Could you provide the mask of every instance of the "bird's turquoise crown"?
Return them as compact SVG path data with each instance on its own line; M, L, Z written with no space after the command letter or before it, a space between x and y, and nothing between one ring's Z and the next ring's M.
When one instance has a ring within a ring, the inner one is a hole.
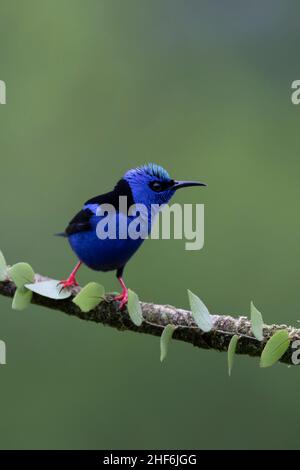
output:
M129 177L134 174L135 175L139 174L142 175L146 174L147 175L151 177L159 178L161 180L165 180L167 181L171 179L171 178L168 172L162 167L156 164L152 163L148 163L148 164L143 165L134 169L129 170L126 174L125 176Z

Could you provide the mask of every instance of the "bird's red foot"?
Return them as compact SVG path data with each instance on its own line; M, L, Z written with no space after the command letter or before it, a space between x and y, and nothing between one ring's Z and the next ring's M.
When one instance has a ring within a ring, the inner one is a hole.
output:
M78 262L76 266L72 272L67 280L63 280L58 283L58 286L61 286L61 291L67 288L75 287L79 286L79 285L76 280L76 275L82 263L80 262Z
M122 278L123 277L118 277L118 280L122 287L122 294L116 296L115 299L118 302L120 302L120 310L123 310L128 301L128 290L126 286L125 287L125 283Z
M76 280L75 277L70 276L67 280L63 280L58 283L58 286L61 286L61 291L67 288L75 287L79 286L79 285Z
M119 307L121 311L124 308L128 301L128 292L127 288L125 289L124 289L120 295L116 296L114 300L120 302L120 306Z
M115 301L119 301L120 302L120 306L119 307L121 311L124 308L128 301L128 290L122 278L123 277L118 277L118 279L122 287L122 293L119 295L115 297Z

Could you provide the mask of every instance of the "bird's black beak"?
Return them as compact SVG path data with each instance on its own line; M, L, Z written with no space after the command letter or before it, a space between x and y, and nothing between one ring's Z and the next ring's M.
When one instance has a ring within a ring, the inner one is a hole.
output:
M186 187L197 186L206 186L208 185L202 182L192 181L175 181L174 184L173 189L175 190Z

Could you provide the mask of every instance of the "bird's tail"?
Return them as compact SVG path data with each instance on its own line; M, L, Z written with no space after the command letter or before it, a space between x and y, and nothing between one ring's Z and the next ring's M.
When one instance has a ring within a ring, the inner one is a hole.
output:
M68 237L68 236L66 232L60 232L62 233L58 233L54 234L54 236L63 237Z

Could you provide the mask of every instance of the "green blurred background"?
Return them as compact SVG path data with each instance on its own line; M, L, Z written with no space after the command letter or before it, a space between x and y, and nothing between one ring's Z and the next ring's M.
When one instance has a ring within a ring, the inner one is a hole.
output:
M1 164L0 204L1 224L0 246L9 262L29 261L37 272L64 279L76 261L66 241L51 236L62 229L87 198L109 190L126 170L151 160L166 167L176 179L198 178L209 183L208 189L181 191L173 201L205 203L205 248L199 252L184 251L184 241L148 241L130 263L126 271L128 284L145 300L188 307L186 288L190 288L204 300L213 313L248 314L251 298L262 311L266 322L296 324L300 316L299 302L300 270L299 216L300 184L300 108L291 104L291 81L300 78L299 49L299 1L268 1L238 2L155 0L0 0L0 78L7 83L7 105L0 108ZM225 354L193 348L189 345L173 342L166 362L159 364L159 338L119 332L34 306L23 312L12 312L9 299L0 298L0 336L7 344L7 365L0 368L0 448L106 449L155 448L299 448L299 370L280 365L261 371L255 358L237 357L232 378L228 379ZM107 290L117 290L114 274L98 274L83 267L78 279L83 284L93 279L104 284Z

